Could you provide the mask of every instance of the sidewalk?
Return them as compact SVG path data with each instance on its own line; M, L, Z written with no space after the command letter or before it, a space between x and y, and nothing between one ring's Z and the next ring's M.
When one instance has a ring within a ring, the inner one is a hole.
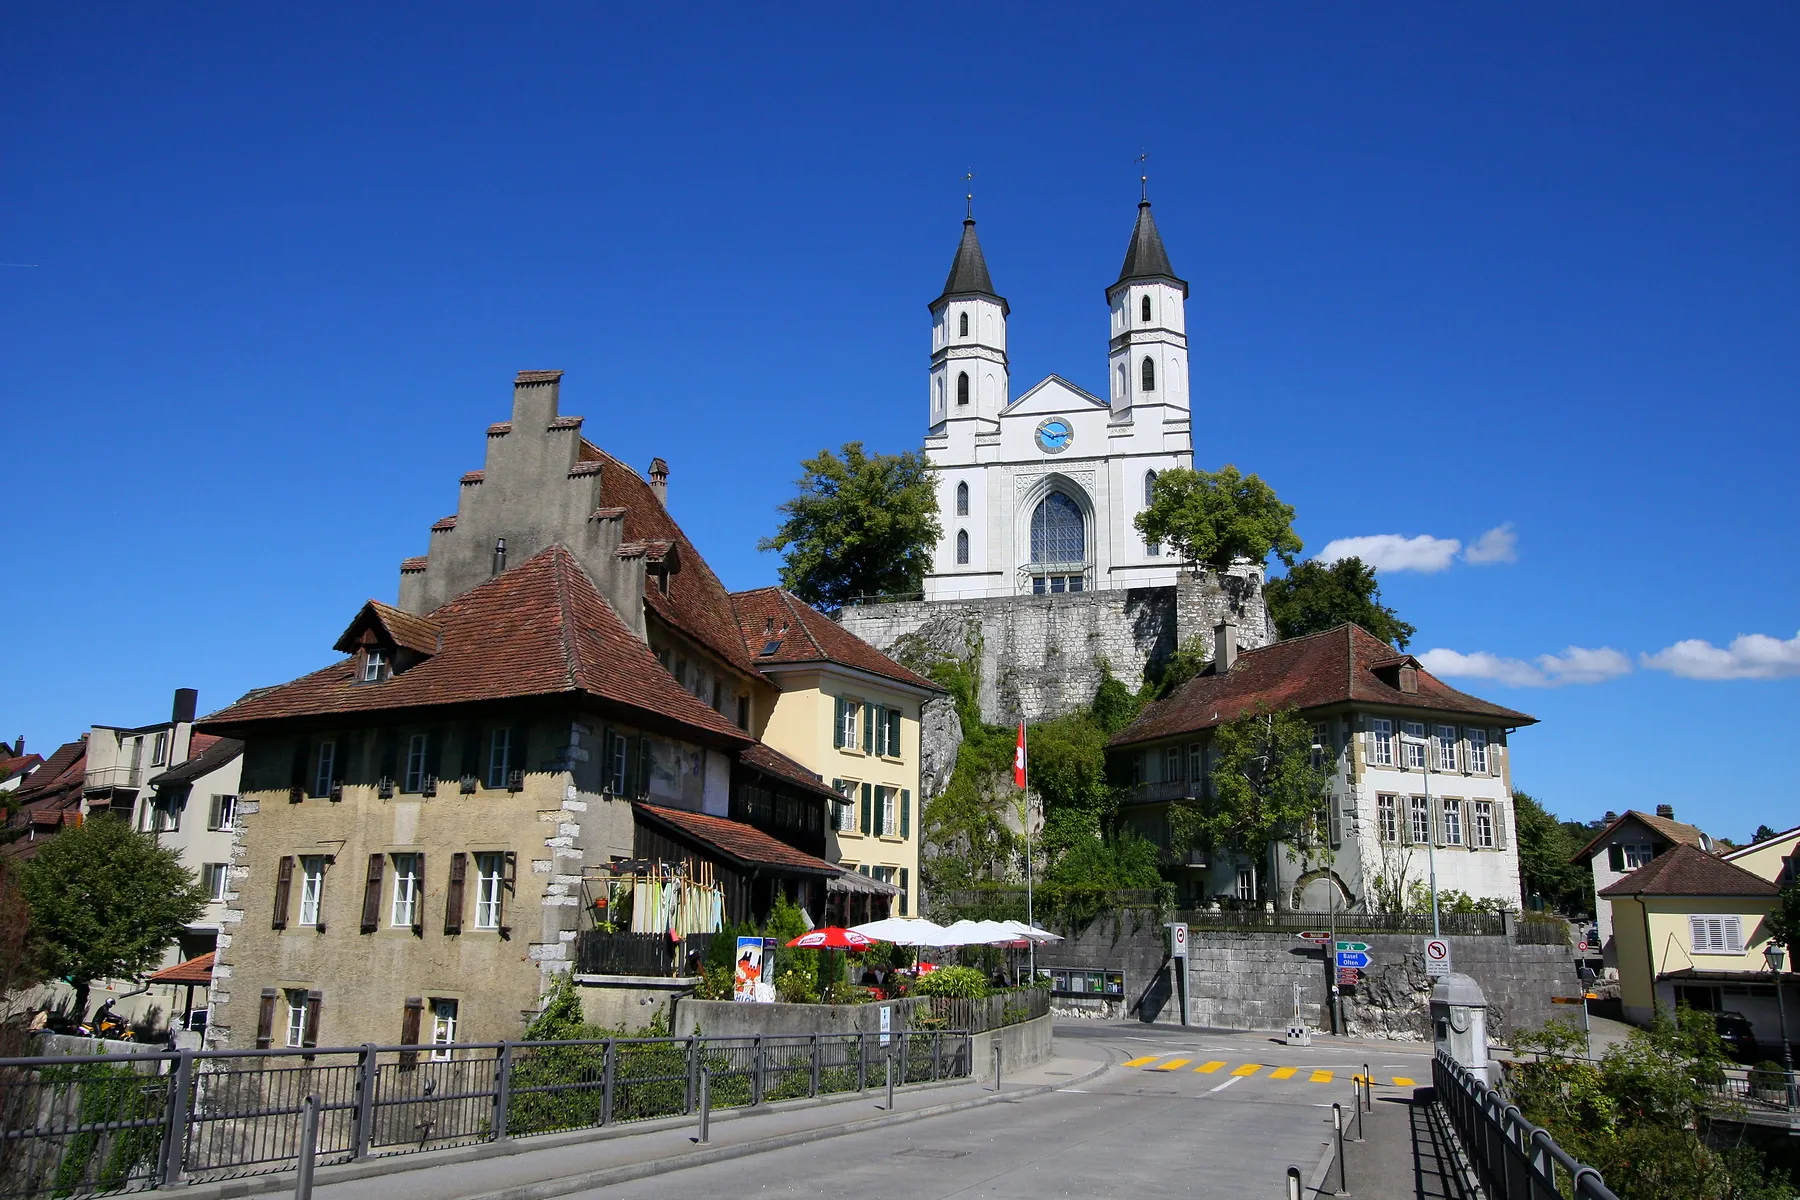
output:
M1072 1047L1044 1064L1003 1074L1002 1090L996 1095L991 1074L977 1080L896 1089L894 1112L886 1111L884 1089L713 1112L708 1145L697 1145L698 1117L648 1121L605 1129L576 1131L442 1150L390 1156L356 1163L317 1168L314 1200L384 1200L400 1190L416 1200L543 1200L673 1170L764 1152L884 1125L903 1123L1037 1094L1079 1082L1106 1068L1104 1052L1094 1047L1094 1057L1077 1057L1084 1048ZM183 1189L184 1200L211 1200L260 1193L292 1193L295 1175L288 1173L201 1183Z
M1405 1095L1376 1096L1372 1111L1362 1114L1363 1141L1351 1141L1357 1128L1355 1115L1347 1112L1345 1152L1346 1187L1339 1191L1337 1164L1333 1161L1316 1195L1379 1198L1383 1200L1467 1200L1471 1194L1462 1187L1451 1159L1453 1139L1431 1099L1432 1089L1425 1086Z

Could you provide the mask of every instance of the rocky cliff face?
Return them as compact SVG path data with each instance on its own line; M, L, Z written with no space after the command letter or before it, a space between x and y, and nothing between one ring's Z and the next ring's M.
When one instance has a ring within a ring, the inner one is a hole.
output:
M921 759L920 790L923 801L930 801L942 793L952 776L963 737L962 727L953 698L940 697L923 704L921 716Z

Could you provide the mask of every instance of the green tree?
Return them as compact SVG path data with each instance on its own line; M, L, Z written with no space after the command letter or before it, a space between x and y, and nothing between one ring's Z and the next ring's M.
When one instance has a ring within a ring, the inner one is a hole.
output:
M136 832L123 820L102 816L65 830L49 841L21 871L21 886L48 973L68 979L74 985L77 1017L85 1015L90 983L96 979L132 977L156 966L164 951L203 910L207 897L192 873L183 867L175 850L160 846L153 836Z
M1515 826L1520 863L1521 903L1528 905L1533 895L1541 896L1547 904L1567 914L1591 913L1593 905L1591 864L1569 861L1585 841L1570 832L1569 823L1562 823L1537 800L1524 792L1514 791Z
M1755 844L1775 838L1779 833L1766 824L1759 824L1752 836L1751 843Z
M808 602L832 611L858 597L920 593L933 549L942 534L932 470L923 452L868 455L860 442L848 442L838 454L827 449L802 463L804 474L796 481L797 495L779 507L786 517L776 535L760 540L758 549L779 551L784 559L781 574L783 585Z
M1765 919L1767 929L1772 940L1786 947L1790 968L1800 970L1800 879L1787 884L1781 891L1778 905Z
M1314 756L1312 725L1293 708L1273 710L1259 708L1215 729L1210 799L1176 803L1170 810L1173 838L1179 851L1194 845L1234 847L1260 862L1277 842L1288 845L1290 852L1303 860L1321 845L1334 765L1328 756Z
M17 865L0 858L0 1056L15 1056L23 1053L27 1019L24 999L43 978L41 947L32 936L29 909L19 885Z
M1380 591L1374 568L1351 556L1328 565L1313 560L1294 565L1285 576L1267 582L1264 595L1281 638L1291 638L1325 630L1349 621L1402 650L1407 646L1417 628L1399 618L1393 609L1380 603Z
M1292 529L1296 510L1280 501L1272 489L1256 475L1245 476L1229 463L1216 473L1177 468L1158 475L1153 485L1151 505L1135 517L1135 527L1148 542L1173 544L1184 560L1222 572L1240 558L1262 565L1272 553L1291 567L1304 545Z

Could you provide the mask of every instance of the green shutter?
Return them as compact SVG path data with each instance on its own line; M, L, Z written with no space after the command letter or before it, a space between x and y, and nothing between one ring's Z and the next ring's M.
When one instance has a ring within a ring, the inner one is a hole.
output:
M902 725L902 715L901 710L888 710L889 732L889 753L897 757L902 754L901 729Z
M871 784L866 782L861 785L861 823L860 830L865 836L873 833L873 789Z
M842 697L834 697L833 740L833 748L844 748L844 726L845 702Z
M874 753L874 737L873 722L874 706L866 704L862 705L862 748L865 753Z
M909 874L908 869L903 867L898 870L898 884L900 888L899 903L899 915L908 916L909 886Z
M900 835L903 839L910 837L910 790L902 789L900 793L899 829Z

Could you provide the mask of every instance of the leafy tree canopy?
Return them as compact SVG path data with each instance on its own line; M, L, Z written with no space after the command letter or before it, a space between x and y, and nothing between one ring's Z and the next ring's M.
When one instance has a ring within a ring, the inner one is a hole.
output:
M1327 565L1314 560L1294 565L1285 576L1268 581L1263 594L1282 638L1291 638L1319 632L1350 621L1402 650L1407 646L1417 628L1399 618L1393 609L1380 603L1380 592L1375 570L1354 556Z
M1170 811L1176 845L1233 846L1258 859L1276 842L1283 842L1303 856L1320 845L1334 764L1328 755L1315 762L1312 726L1293 708L1274 710L1260 708L1214 730L1210 800L1178 803Z
M935 487L928 462L922 452L866 455L861 442L848 442L838 454L827 449L802 463L804 474L796 481L797 495L779 507L786 518L774 536L760 540L758 549L779 551L784 559L781 575L783 585L808 602L832 611L859 597L920 593L933 549L941 535Z
M1752 844L1759 843L1776 837L1778 832L1766 824L1760 824L1752 836Z
M1272 489L1256 475L1245 476L1229 463L1216 473L1179 468L1160 473L1153 484L1151 505L1135 518L1135 526L1148 542L1172 544L1186 561L1201 564L1222 572L1240 558L1262 565L1272 553L1291 566L1304 545L1292 529L1296 510L1280 501Z
M78 1007L85 1013L88 986L94 979L134 977L157 965L165 949L202 913L207 897L192 873L182 866L177 852L115 818L101 817L64 830L48 842L21 871L21 886L49 973L69 979L76 989Z
M1591 863L1571 863L1571 858L1586 841L1585 828L1577 823L1561 823L1528 793L1514 791L1515 826L1520 862L1521 902L1528 905L1534 895L1542 897L1546 904L1567 914L1588 914L1593 910L1593 885Z
M1780 893L1779 904L1766 918L1766 925L1771 939L1785 946L1788 952L1790 969L1800 969L1800 881L1787 883Z

